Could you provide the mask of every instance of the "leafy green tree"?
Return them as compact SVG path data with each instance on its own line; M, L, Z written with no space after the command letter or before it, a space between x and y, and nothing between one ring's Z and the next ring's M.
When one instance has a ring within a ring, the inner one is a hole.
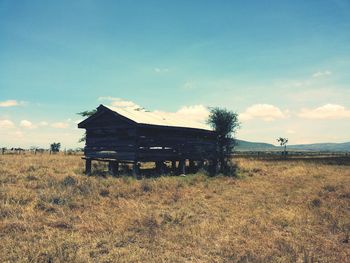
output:
M94 110L90 110L89 112L89 110L78 113L77 114L85 118L89 117L96 113L97 111L95 108ZM85 142L86 138L86 131L82 138L80 138L78 142L80 143L81 142Z
M215 107L210 109L210 113L208 118L207 123L213 128L217 135L217 150L215 154L216 161L219 165L219 172L225 173L227 171L229 159L235 145L235 134L240 125L238 118L238 114L232 111L226 110L228 109Z
M61 143L57 143L53 142L55 143L50 144L50 150L52 153L56 153L60 151Z
M284 148L284 152L283 150L282 155L286 157L287 155L287 149L286 149L288 141L288 138L279 137L278 139L277 137L277 140L282 148L283 146Z
M95 108L94 110L90 110L89 112L89 110L77 113L79 115L83 117L89 117L96 113L97 111Z

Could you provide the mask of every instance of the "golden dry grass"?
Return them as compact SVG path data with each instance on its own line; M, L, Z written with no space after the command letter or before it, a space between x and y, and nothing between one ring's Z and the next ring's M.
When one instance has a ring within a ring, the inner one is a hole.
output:
M28 156L0 156L0 262L348 262L350 257L349 233L350 229L350 167L299 161L263 161L239 159L239 178L219 177L211 178L201 174L184 177L165 177L137 180L130 177L117 178L89 177L83 176L83 161L77 156Z

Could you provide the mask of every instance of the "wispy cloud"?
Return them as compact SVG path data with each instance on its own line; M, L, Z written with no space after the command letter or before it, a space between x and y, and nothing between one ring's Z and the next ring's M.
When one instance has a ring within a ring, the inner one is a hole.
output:
M69 124L66 122L56 122L54 123L53 124L52 122L51 127L61 129L65 129L69 127Z
M192 127L196 127L200 128L209 129L209 127L206 123L207 118L209 115L209 111L206 106L200 105L192 105L188 106L184 106L182 107L178 110L174 112L163 111L159 110L155 110L154 113L168 120L173 120L177 123L177 120L181 120L181 123L186 124L186 126Z
M327 70L325 71L321 71L315 72L312 76L313 78L317 78L322 77L329 76L333 73L331 71Z
M8 129L16 127L15 126L15 125L11 120L5 119L4 120L0 120L0 128L4 129Z
M200 105L184 106L182 107L175 113L182 116L186 116L186 117L191 119L197 121L204 123L207 119L209 115L209 111L208 108L203 105L199 104Z
M298 115L299 117L309 119L341 119L350 118L350 110L345 107L341 105L333 104L328 104L312 109L308 109L306 108L301 110L301 111Z
M22 104L22 103L15 100L8 100L4 101L1 101L0 103L0 107L10 107L17 106L21 104Z
M41 123L40 121L38 125L41 126L48 126L49 124L49 123L45 121L41 121Z
M122 98L108 96L106 97L99 97L98 100L101 100L110 101L110 105L114 107L124 108L128 108L135 109L142 108L141 106L137 104L132 101L122 99Z
M159 73L164 73L169 72L169 69L167 68L162 68L156 67L155 69L154 67L154 72Z
M282 119L287 117L287 115L288 111L283 112L282 110L277 107L273 105L267 104L256 104L247 108L244 112L239 115L240 120L245 121L255 119L260 119L266 121L273 121L277 119Z
M33 129L36 128L36 125L35 125L31 122L27 120L22 120L20 123L20 127L29 129Z

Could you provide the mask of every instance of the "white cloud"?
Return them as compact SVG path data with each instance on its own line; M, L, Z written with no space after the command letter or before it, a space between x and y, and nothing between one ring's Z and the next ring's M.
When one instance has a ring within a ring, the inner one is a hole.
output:
M4 119L6 120L0 120L0 128L4 129L8 129L13 128L15 127L14 123L10 120Z
M317 78L327 76L329 76L333 73L331 71L327 70L325 71L321 71L315 72L312 76L312 77Z
M344 106L333 104L328 104L312 109L302 109L298 116L302 118L311 119L339 119L350 118L350 109L345 108Z
M169 69L167 68L160 68L156 67L155 69L154 67L154 71L157 73L162 73L169 72Z
M69 124L65 122L56 122L50 125L54 128L62 129L65 129L69 127Z
M209 114L208 110L205 106L201 105L193 105L191 106L185 106L181 107L178 111L174 112L169 112L157 110L154 111L155 114L179 126L194 127L202 128L205 129L209 129L209 127L206 123L206 120Z
M111 105L115 107L128 108L142 108L139 105L134 103L135 102L130 101L116 100L117 101L113 101L112 100Z
M204 123L208 117L209 116L209 112L208 108L202 105L193 105L191 106L184 106L178 110L175 114L176 114L182 117L189 118L196 121L202 122Z
M130 101L115 97L108 96L106 97L100 97L97 99L102 100L106 100L110 101L110 105L114 107L123 108L128 108L135 109L142 108L142 107L135 103L131 101Z
M48 122L44 121L40 121L42 122L39 122L39 126L48 126Z
M8 107L17 106L21 103L19 103L15 100L6 100L8 101L4 101L0 102L0 107Z
M20 125L21 127L31 129L36 128L36 126L31 122L27 120L22 120L20 123Z
M245 112L239 114L239 119L243 121L245 121L255 119L261 119L265 121L273 121L277 119L287 118L287 111L283 112L282 111L282 110L277 107L273 105L267 104L256 104L247 108Z

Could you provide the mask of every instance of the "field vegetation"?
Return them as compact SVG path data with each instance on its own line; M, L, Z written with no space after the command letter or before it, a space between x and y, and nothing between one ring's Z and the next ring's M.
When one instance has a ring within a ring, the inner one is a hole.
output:
M138 180L129 176L115 178L96 171L94 176L88 177L83 175L83 161L77 156L28 154L24 155L0 155L0 262L350 262L350 166L346 163L341 164L298 160L258 160L250 158L240 158L236 160L239 168L236 177L217 176L212 178L203 173L184 177L174 176L163 176ZM106 169L105 165L97 164L98 171Z

